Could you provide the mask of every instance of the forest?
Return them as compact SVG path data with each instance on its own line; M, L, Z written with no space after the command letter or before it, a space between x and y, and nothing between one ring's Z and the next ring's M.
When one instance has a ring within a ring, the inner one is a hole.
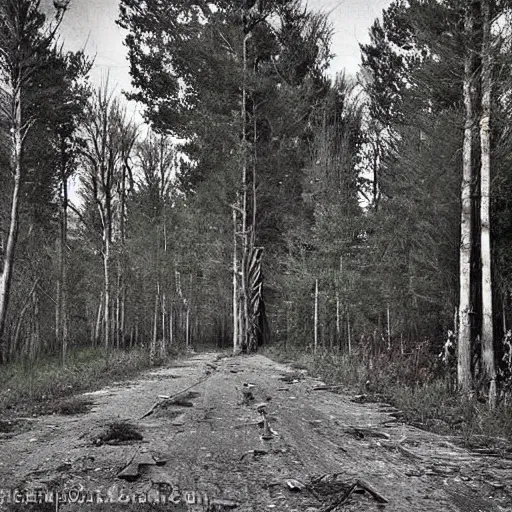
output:
M357 77L330 74L332 25L328 15L299 0L121 0L117 24L125 30L133 91L119 94L107 77L99 88L89 80L93 59L83 52L67 52L58 32L69 2L57 0L53 15L44 15L38 0L3 0L0 4L0 344L1 366L51 359L65 367L76 350L93 349L108 359L121 351L142 350L154 365L172 353L189 347L232 350L236 353L270 350L315 356L321 366L349 361L356 380L371 386L380 378L415 386L441 381L452 392L486 401L491 409L507 405L512 387L512 5L509 0L394 0L370 28L370 43L361 45L361 70ZM144 125L135 122L127 100L137 101L144 111Z

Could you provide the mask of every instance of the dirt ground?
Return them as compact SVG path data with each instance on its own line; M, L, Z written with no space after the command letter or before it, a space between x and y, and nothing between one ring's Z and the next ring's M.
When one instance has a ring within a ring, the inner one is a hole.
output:
M142 374L136 381L117 385L82 396L94 404L86 414L58 415L19 419L24 428L1 436L0 442L0 510L98 510L115 506L123 510L142 510L144 500L167 501L162 510L202 511L233 510L241 512L279 511L313 512L390 510L394 512L485 511L512 511L512 461L473 454L454 445L452 440L399 423L386 404L359 404L333 390L319 389L321 382L260 355L233 358L210 353L195 355L177 365ZM114 422L129 422L141 434L142 439L108 445L104 438L106 428ZM175 404L159 396L173 396L190 387ZM47 504L30 505L38 488L37 501L43 497ZM14 506L10 501L28 500L29 504ZM162 404L144 417L156 402ZM118 474L128 466L125 478ZM27 490L12 495L12 489ZM149 510L160 509L153 503Z

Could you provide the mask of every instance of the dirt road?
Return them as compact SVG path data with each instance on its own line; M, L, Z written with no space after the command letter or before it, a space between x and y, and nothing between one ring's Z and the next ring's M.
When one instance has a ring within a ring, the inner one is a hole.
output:
M235 510L240 512L287 511L363 511L386 510L395 512L484 511L512 510L512 461L474 455L452 444L449 439L403 425L390 415L391 409L383 404L358 404L331 390L314 390L322 383L259 355L233 358L200 353L177 365L143 374L137 381L118 385L83 396L94 403L89 413L72 416L49 416L32 419L25 430L0 439L0 493L15 489L29 489L29 494L13 494L3 500L33 499L32 489L44 488L46 501L61 499L59 504L37 505L33 510L76 510L76 500L85 500L79 510L113 510L114 506L102 502L119 502L117 510L145 510L144 506L133 503L156 498L168 501L163 510ZM117 444L104 436L109 424L129 422L143 438ZM175 403L159 396L171 397L190 387ZM160 405L143 418L157 401ZM3 505L3 509L13 509L12 505Z

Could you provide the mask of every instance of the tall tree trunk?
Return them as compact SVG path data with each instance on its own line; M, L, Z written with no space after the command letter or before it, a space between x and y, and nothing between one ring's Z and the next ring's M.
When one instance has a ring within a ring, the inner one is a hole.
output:
M17 241L19 218L19 207L22 176L22 158L23 144L22 121L21 88L18 85L15 90L14 95L13 109L12 144L11 164L14 175L14 183L11 201L10 223L5 253L3 261L2 272L0 276L0 343L5 344L4 336L8 305L9 303L15 251Z
M247 176L248 172L247 129L247 43L252 34L248 33L244 35L243 44L243 75L242 98L242 204L242 224L241 228L242 246L242 255L240 265L240 285L241 315L240 335L241 348L245 351L250 350L248 337L249 331L249 309L248 300L247 269L249 250L248 227L247 219L248 197L247 191L248 183Z
M60 339L62 354L62 364L65 365L67 356L68 344L68 324L67 301L67 260L66 255L68 222L68 199L67 180L64 157L63 158L61 172L61 186L62 188L60 210L59 271L58 288L59 292L57 300L58 319L57 334Z
M232 299L233 303L233 350L235 354L239 351L240 347L239 332L238 328L239 324L238 313L238 264L237 229L237 213L235 208L233 208L233 284L233 295Z
M464 83L463 90L465 110L465 122L463 148L463 164L461 188L461 214L459 283L460 287L459 304L458 355L458 385L462 393L467 395L471 392L472 384L471 361L471 250L474 233L474 222L472 214L472 186L474 179L472 157L474 113L473 100L473 52L469 41L467 45L464 66ZM472 7L468 6L466 10L465 31L468 41L472 36L474 25Z
M481 87L482 95L482 113L480 123L481 157L481 174L480 178L481 196L480 216L481 220L481 253L482 275L482 331L481 335L483 367L486 383L489 387L489 407L494 408L496 404L496 377L494 347L493 320L491 256L490 225L490 200L491 188L490 184L491 158L490 126L491 118L492 70L491 49L490 0L482 0L481 5L483 22Z
M318 342L318 279L316 279L315 282L314 308L314 354L318 353L317 352Z
M162 335L160 347L160 358L162 359L165 357L167 349L166 328L166 295L164 291L162 294L162 314L161 318L162 326Z
M104 328L104 344L106 349L108 350L110 346L110 305L111 293L110 276L110 241L107 233L104 233L105 238L103 259L104 269L104 310L103 314Z
M150 346L150 364L152 365L154 362L154 358L156 354L158 327L158 316L159 294L159 288L158 286L155 294L155 298L153 316L153 329L151 341Z
M98 306L94 336L94 346L98 345L101 337L102 314L103 314L104 301L103 292L100 294L100 298Z

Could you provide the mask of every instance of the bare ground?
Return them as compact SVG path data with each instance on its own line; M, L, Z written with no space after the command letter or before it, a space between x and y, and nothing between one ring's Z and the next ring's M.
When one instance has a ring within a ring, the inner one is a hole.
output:
M240 512L287 511L364 511L387 510L395 512L484 511L512 511L512 461L473 454L455 445L451 439L401 424L391 416L392 410L384 404L356 404L350 398L328 390L314 390L322 383L259 355L248 357L222 357L216 354L202 354L191 357L180 365L145 373L134 382L117 385L83 396L94 405L84 414L26 418L18 423L24 429L0 435L0 488L46 488L52 490L77 488L114 501L130 495L136 502L146 492L160 488L162 495L174 489L174 500L182 503L165 510L236 510ZM144 439L113 445L102 442L109 423L128 421ZM128 482L117 475L131 462L141 461L139 474ZM191 386L192 393L176 406L157 397L172 396ZM196 500L209 501L209 505L183 505L187 491L195 491ZM51 510L75 510L77 505L62 503ZM102 504L81 505L80 509L100 509ZM143 418L155 403L163 403ZM0 505L0 509L13 509L12 505ZM122 510L142 510L133 505ZM363 487L376 491L374 496Z

